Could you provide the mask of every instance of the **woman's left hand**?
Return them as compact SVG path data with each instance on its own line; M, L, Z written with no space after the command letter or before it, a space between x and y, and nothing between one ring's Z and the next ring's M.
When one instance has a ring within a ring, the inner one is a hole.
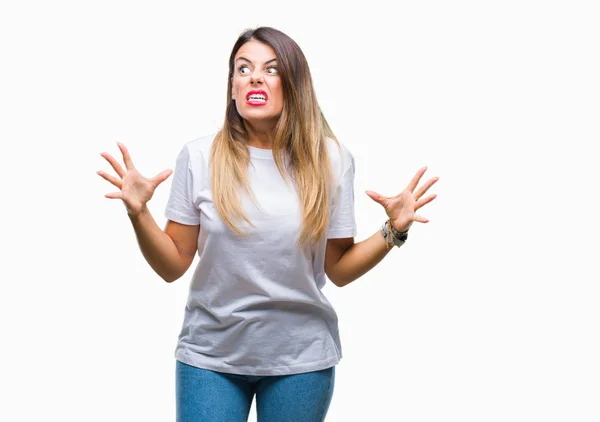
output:
M437 195L433 194L423 198L422 197L433 184L439 180L437 176L429 180L415 192L415 190L421 178L427 169L427 167L422 167L416 174L404 190L397 195L392 197L386 197L370 190L366 191L367 195L375 201L383 206L395 229L401 232L408 230L411 225L414 221L425 223L430 221L415 212L428 203L435 199Z

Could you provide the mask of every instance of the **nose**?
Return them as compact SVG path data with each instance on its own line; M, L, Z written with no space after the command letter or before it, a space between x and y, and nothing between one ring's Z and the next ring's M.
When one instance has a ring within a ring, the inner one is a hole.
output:
M259 84L263 82L264 82L263 76L261 72L262 71L258 69L254 70L254 71L251 76L251 83L254 84Z

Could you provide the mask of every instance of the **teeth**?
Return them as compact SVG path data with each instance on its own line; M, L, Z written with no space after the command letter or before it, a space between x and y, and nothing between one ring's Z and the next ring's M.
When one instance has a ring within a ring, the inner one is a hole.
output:
M264 95L260 94L253 94L248 97L249 100L259 100L266 101L266 97Z

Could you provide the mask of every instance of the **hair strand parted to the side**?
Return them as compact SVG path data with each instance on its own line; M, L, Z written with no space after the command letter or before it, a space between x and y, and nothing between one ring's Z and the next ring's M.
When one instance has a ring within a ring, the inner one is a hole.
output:
M226 114L223 128L216 135L211 152L211 183L215 208L227 226L238 235L246 235L236 224L243 220L252 225L242 209L239 193L246 192L257 203L248 182L247 171L250 160L245 127L232 98L232 81L235 55L241 46L252 39L270 46L275 51L278 63L278 72L281 78L284 97L282 113L275 128L273 151L275 162L285 180L295 183L302 209L303 224L298 243L304 245L313 244L325 236L329 223L330 199L335 190L331 189L333 177L327 146L327 137L331 138L341 148L318 105L307 61L299 46L288 36L273 28L262 27L245 31L237 40L230 54ZM289 156L289 168L284 164Z

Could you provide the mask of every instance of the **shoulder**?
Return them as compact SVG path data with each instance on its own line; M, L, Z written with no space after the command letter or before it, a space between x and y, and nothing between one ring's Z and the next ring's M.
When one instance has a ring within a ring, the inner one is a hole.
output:
M350 170L354 171L354 156L345 144L328 137L327 142L328 151L334 173L337 177L341 177Z
M210 155L210 151L214 140L217 134L218 133L214 133L206 136L199 137L185 143L182 149L182 153L184 153L188 155L191 161L203 160L207 160Z

